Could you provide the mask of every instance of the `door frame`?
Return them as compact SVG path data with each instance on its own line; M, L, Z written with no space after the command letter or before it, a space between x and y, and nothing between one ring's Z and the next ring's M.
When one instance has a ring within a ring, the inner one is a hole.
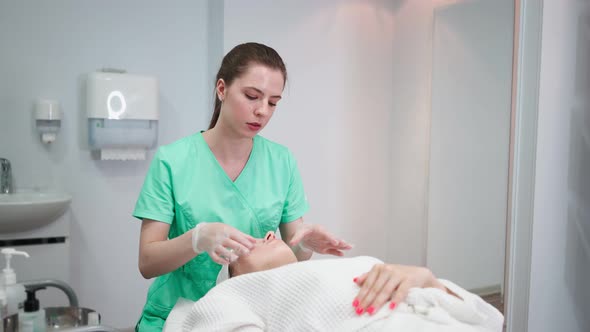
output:
M510 162L507 219L504 302L505 306L505 322L508 332L527 331L528 325L533 218L537 137L537 129L541 51L543 0L515 0L515 21L512 111L510 149Z

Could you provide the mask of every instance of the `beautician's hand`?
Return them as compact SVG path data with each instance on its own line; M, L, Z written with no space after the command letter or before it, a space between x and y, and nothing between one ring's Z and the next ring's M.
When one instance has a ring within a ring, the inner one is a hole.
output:
M195 253L200 254L206 251L214 262L221 264L229 264L239 256L248 254L256 242L256 239L249 235L245 234L233 227L223 223L217 222L208 223L202 222L197 225L192 231L192 246Z
M297 229L289 244L292 247L300 246L306 249L308 249L321 254L329 254L339 256L343 256L342 250L347 250L352 248L352 246L343 240L337 238L328 232L320 225L301 223Z
M389 301L389 308L393 310L397 304L405 300L408 294L409 289L418 287L421 288L428 288L432 287L447 291L447 289L436 279L434 275L429 269L422 267L388 264L376 264L370 271L352 280L362 288L353 302L357 314L361 315L365 312L371 315L379 311L384 304Z

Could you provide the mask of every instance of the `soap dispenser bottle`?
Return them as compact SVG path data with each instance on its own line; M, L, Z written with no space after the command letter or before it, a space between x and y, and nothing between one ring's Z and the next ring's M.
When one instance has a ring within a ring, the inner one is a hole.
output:
M4 248L0 251L5 257L6 263L6 267L2 270L5 283L7 306L7 317L18 313L19 306L26 298L25 288L22 284L18 284L15 271L10 267L10 262L13 255L21 255L26 257L30 257L29 254L23 251L18 251L12 248Z
M36 296L35 292L40 289L44 289L44 286L39 288L26 289L27 297L24 303L23 308L19 310L18 317L19 327L20 327L19 331L40 332L46 332L46 317L44 309L40 309L39 302Z
M4 279L2 275L0 275L0 328L0 332L4 332L4 326L3 319L7 317L7 300L4 282Z

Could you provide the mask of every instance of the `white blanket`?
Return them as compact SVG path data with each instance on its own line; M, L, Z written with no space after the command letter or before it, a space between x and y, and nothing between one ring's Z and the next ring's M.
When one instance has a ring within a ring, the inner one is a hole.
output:
M248 274L233 278L218 285L197 302L180 299L166 321L164 331L392 331L432 331L443 332L502 331L503 315L479 297L445 280L440 280L444 285L465 300L461 300L438 289L430 288L424 289L416 288L411 290L407 299L392 311L386 305L372 316L364 314L360 317L355 313L352 302L360 289L351 279L370 270L373 265L382 261L371 257L358 257L324 260L316 260L292 264L271 270Z

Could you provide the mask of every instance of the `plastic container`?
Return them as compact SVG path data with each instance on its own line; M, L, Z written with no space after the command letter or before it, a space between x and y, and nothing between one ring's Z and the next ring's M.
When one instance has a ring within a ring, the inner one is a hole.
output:
M24 256L28 258L29 254L23 251L18 251L13 248L3 248L0 252L5 256L6 266L2 271L2 276L4 279L7 305L6 316L18 313L19 305L26 300L26 296L25 287L21 284L17 284L17 279L16 272L11 268L10 264L12 256L17 255Z
M7 310L7 299L4 282L4 278L0 275L0 319L4 320L4 318L8 317ZM0 322L0 332L4 332L4 324Z
M40 309L39 302L35 295L36 289L32 290L26 290L27 298L24 302L23 309L19 310L18 317L20 331L26 330L34 332L46 332L46 323L45 310Z
M6 313L7 315L11 315L19 312L19 308L20 304L26 300L26 294L25 287L21 284L6 285L6 296L7 300Z

